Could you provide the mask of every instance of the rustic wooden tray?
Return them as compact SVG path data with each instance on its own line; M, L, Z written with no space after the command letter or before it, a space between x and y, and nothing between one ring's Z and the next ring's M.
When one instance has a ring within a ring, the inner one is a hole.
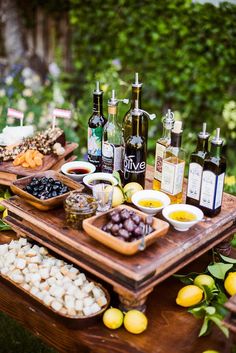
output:
M52 170L49 170L44 172L34 174L30 176L24 177L13 182L10 186L11 189L14 194L18 195L26 201L35 207L43 211L46 211L53 208L57 207L62 204L66 197L68 196L69 192L63 194L49 199L42 200L38 198L23 190L25 186L29 184L34 177L40 178L44 176L48 178L51 177L56 180L60 181L69 187L70 191L75 190L83 191L84 187L82 184L78 183L73 180L62 174Z
M27 301L31 302L39 307L40 309L54 318L59 319L65 324L72 328L79 328L86 327L95 323L100 318L104 311L108 308L110 301L110 296L107 290L100 284L94 281L95 285L101 288L105 294L107 300L107 304L98 312L94 314L85 317L83 316L74 316L74 317L61 313L46 305L45 303L18 284L16 283L6 276L2 274L0 274L1 281L13 288L24 297ZM90 277L85 277L90 281L91 281ZM5 243L1 242L1 245Z
M14 174L20 176L26 176L31 175L35 173L45 171L50 169L58 162L64 158L72 153L78 146L78 144L74 143L69 143L67 142L65 147L65 152L62 156L57 156L52 154L44 156L42 166L33 169L29 168L24 168L21 166L14 166L12 162L13 161L2 162L0 165L0 172L2 172Z
M115 237L106 232L101 229L107 222L107 215L112 211L110 210L100 215L96 215L87 219L83 220L83 228L87 234L101 243L110 248L124 255L133 255L139 251L139 246L141 242L141 238L135 241L130 242L126 242ZM169 227L168 223L159 219L153 217L153 225L154 231L145 237L145 246L147 247L154 243L157 238L165 235L168 231ZM122 205L116 208L116 209L120 211L123 209L134 210L131 206ZM146 214L138 210L134 211L142 218L143 222L147 216Z

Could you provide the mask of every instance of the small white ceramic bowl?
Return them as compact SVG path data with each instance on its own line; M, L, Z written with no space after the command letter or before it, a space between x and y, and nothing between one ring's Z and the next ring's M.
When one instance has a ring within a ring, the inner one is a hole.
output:
M186 231L194 225L203 219L203 212L198 208L194 206L186 204L173 204L166 207L161 211L163 215L166 219L176 230L181 231ZM192 213L196 216L196 219L192 221L185 222L174 220L168 216L175 211L188 211Z
M70 178L76 181L81 181L84 177L84 176L92 174L96 169L96 168L92 163L84 161L73 161L63 164L61 167L61 172ZM80 174L75 174L69 173L69 170L83 168L88 170L88 173Z
M107 173L106 173L99 172L95 173L84 176L83 181L83 182L88 188L92 189L93 185L92 183L95 182L95 184L107 182L114 186L118 184L118 182L116 178L111 174Z
M142 211L148 214L153 215L157 214L162 209L170 204L170 198L164 193L159 191L153 190L142 190L137 192L133 195L131 199L134 205ZM163 204L162 206L154 208L141 206L138 202L145 199L149 199L161 201Z

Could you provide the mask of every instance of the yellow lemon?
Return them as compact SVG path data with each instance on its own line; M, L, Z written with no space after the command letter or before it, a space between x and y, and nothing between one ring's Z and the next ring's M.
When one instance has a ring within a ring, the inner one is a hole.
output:
M4 206L0 204L0 213L1 212L5 210L5 206ZM0 197L0 202L1 204L1 200L2 201L5 199L3 197Z
M134 194L138 191L144 190L143 189L143 188L139 183L135 182L131 182L127 184L126 184L124 188L123 189L126 199L126 202L130 203L132 202L131 199Z
M147 318L143 312L136 310L130 310L125 314L124 321L124 326L128 332L135 334L139 334L146 330L147 328L148 322Z
M203 274L199 274L201 275L196 276L193 283L200 288L203 289L203 286L207 286L208 288L213 289L215 286L215 282L213 278L209 275Z
M104 325L110 329L116 329L120 327L122 325L124 316L123 315L122 311L116 308L110 308L106 310L103 315L103 321Z
M124 196L122 191L119 186L114 186L113 192L112 203L112 207L115 207L121 205L125 200L124 201ZM111 190L112 186L108 185L106 188L106 190Z
M221 353L219 351L213 350L207 350L203 352L201 353Z
M236 272L230 272L224 282L224 286L226 290L231 296L236 294Z
M4 218L8 216L8 210L6 208L3 213L2 218Z
M185 307L189 307L197 304L202 300L203 294L203 290L198 287L199 286L193 285L187 285L179 290L176 300L176 303L181 306Z

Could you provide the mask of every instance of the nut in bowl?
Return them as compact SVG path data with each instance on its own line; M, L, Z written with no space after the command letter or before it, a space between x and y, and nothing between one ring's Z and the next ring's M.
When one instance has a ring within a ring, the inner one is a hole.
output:
M68 177L76 181L81 181L86 175L94 173L96 168L93 164L85 161L72 161L74 162L69 162L62 165L61 170L62 173Z
M186 204L173 204L168 206L163 209L162 213L165 218L176 230L181 231L186 231L194 225L203 219L203 212L198 208L194 206Z
M133 204L143 212L148 213L146 214L154 215L158 213L162 209L170 204L170 199L167 195L162 192L153 190L142 190L137 192L133 195L131 201L132 199Z
M92 189L94 185L100 184L102 183L114 186L118 184L118 182L115 177L108 173L97 172L99 173L94 173L90 175L86 175L83 179L83 182L88 188Z

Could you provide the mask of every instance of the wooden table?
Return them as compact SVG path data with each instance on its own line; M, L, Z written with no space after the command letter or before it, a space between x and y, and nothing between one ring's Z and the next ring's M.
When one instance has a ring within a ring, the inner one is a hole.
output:
M166 236L160 238L151 246L144 251L130 257L122 255L106 247L89 237L85 232L73 230L66 225L64 212L63 208L52 210L46 213L38 210L16 197L2 202L9 210L9 216L5 219L19 234L27 236L46 246L62 256L113 286L114 291L118 293L123 308L127 309L134 308L145 310L145 304L147 297L153 290L155 286L189 263L200 257L204 253L232 235L236 230L236 197L224 193L222 211L216 218L206 218L186 232L179 232L171 228ZM146 188L150 188L153 180L153 167L147 170Z
M147 302L147 315L149 322L147 331L138 336L130 334L123 328L113 331L106 329L101 320L97 325L88 327L84 329L70 329L57 320L54 320L44 312L40 311L39 308L31 304L14 290L5 284L1 283L0 296L0 310L4 312L16 320L49 345L55 347L58 352L65 353L200 353L207 349L212 349L219 350L220 353L230 353L233 336L228 341L215 326L209 336L198 338L198 335L202 321L196 319L184 309L178 307L175 303L176 294L183 284L173 278L169 278L158 285L150 295ZM211 259L211 254L206 254L200 257L198 261L183 269L183 273L187 273L191 271L203 271ZM112 305L117 307L117 298L113 293L112 298Z

